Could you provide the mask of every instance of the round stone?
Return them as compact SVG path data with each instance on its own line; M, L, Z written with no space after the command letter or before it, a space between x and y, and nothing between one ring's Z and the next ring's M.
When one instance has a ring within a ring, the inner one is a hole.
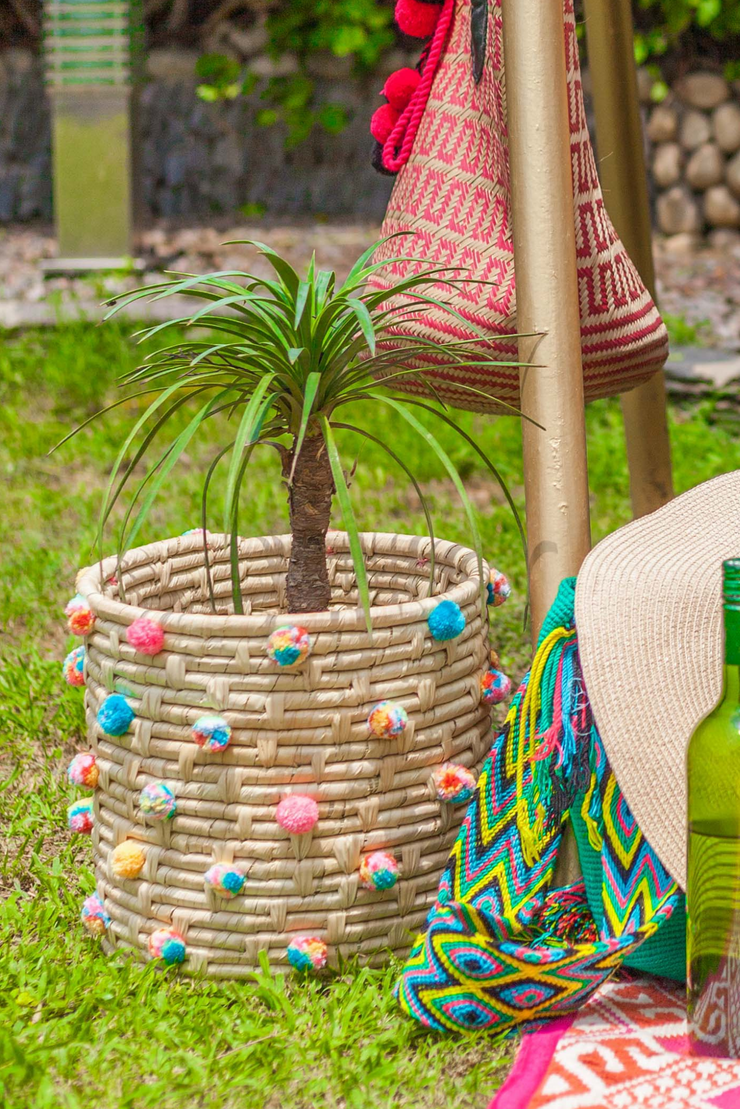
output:
M724 153L733 153L740 148L740 106L733 102L724 102L713 112L712 123L715 138L718 145Z
M688 75L679 80L674 87L675 94L685 103L696 109L711 110L726 100L729 95L729 87L727 82L721 75L706 71L700 71Z
M734 228L740 226L740 203L725 184L714 186L708 189L704 196L704 212L707 222L714 227L723 227Z
M680 145L676 142L664 142L657 146L654 154L652 166L652 173L655 183L659 188L664 189L676 184L680 179L683 159L683 155Z
M726 169L726 181L733 193L740 197L740 153L737 153L728 163Z
M686 165L685 176L687 183L695 190L702 191L723 181L725 168L725 160L722 152L716 143L705 143L694 151Z
M647 126L647 135L654 144L668 142L676 138L678 131L678 118L675 108L662 104L655 107L650 115Z
M699 209L696 200L686 188L680 185L676 185L659 196L656 207L659 227L667 235L698 231L701 224Z
M712 132L710 120L707 115L699 111L691 111L685 112L680 127L680 141L685 150L693 150L710 140Z

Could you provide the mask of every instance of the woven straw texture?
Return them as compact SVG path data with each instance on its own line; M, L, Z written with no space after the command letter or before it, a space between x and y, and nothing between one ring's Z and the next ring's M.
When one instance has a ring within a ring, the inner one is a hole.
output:
M575 612L584 678L606 753L640 829L673 878L685 889L687 826L686 748L697 723L713 709L721 696L723 668L722 561L740 554L740 471L733 471L696 486L656 511L622 527L597 544L579 571L575 600ZM729 812L738 805L735 775L725 766L716 778L717 795Z
M425 263L463 267L465 275L493 285L470 284L455 293L440 285L435 293L491 338L490 355L503 362L517 359L516 328L516 309L502 40L501 0L491 0L486 61L482 80L476 87L472 75L470 39L470 0L457 0L448 45L438 68L408 162L398 174L381 234L412 231L416 235L382 245L375 260L403 254L418 260L382 268L370 281L378 288L388 289ZM628 390L641 383L662 366L668 354L667 333L656 308L606 214L585 118L572 0L565 0L564 15L579 295L585 398L590 400ZM424 368L443 398L460 407L483 411L500 411L494 398L519 405L518 368L504 365L462 370L452 368L440 359L409 363ZM470 338L475 334L439 308L418 312L391 330L398 336L439 340ZM489 393L491 401L456 387L461 383ZM406 381L397 387L418 393L426 392L422 384Z
M286 945L298 935L318 935L328 943L330 964L354 955L378 964L392 951L404 955L434 900L438 881L467 806L439 802L430 775L447 759L478 771L488 749L489 711L480 701L479 679L487 661L487 621L481 614L481 586L475 553L454 544L437 541L434 596L429 596L429 538L367 533L362 540L370 582L374 633L370 642L358 601L345 533L329 533L332 610L290 618L283 612L289 536L239 540L245 615L231 615L229 554L226 536L208 537L217 613L210 605L201 535L188 535L127 552L118 570L113 558L80 573L77 586L97 616L87 644L87 715L90 740L100 768L93 837L98 887L112 920L106 947L131 946L144 951L151 931L170 924L184 935L188 948L185 971L234 978L255 970L262 950L276 968L287 968ZM311 636L311 654L302 665L282 671L265 653L268 635L290 621L305 627ZM309 794L318 802L319 820L312 833L292 837L275 822L275 807L289 793ZM357 883L360 858L376 848L393 851L400 865L400 880L391 890L369 892ZM104 735L96 721L97 708L111 691L124 694L137 714L129 731L119 738ZM205 752L190 737L194 720L207 711L221 713L232 727L231 744L221 753ZM144 784L166 780L178 797L173 819L155 822L141 814L136 801ZM408 712L409 724L398 738L370 737L366 719L375 702L398 701ZM426 621L430 611L445 597L459 603L467 622L459 638L441 643L432 638ZM226 902L204 886L204 873L214 862L233 862L247 872L241 896ZM152 658L139 655L126 642L126 627L146 613L165 630L164 650ZM145 868L136 880L114 878L108 861L114 846L130 838L145 845Z

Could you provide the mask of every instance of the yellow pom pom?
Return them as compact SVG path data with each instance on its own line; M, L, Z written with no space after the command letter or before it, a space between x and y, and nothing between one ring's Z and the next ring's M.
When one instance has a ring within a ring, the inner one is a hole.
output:
M119 844L114 850L111 857L111 871L116 878L137 878L145 862L145 853L141 846L134 841L126 840Z

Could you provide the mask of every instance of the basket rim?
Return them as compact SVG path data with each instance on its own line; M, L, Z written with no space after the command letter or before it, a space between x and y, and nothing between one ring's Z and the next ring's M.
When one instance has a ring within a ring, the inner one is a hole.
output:
M117 556L113 555L80 570L76 580L77 592L84 597L95 614L125 627L141 616L155 617L165 631L201 636L245 637L266 634L289 623L298 624L310 632L355 631L368 633L362 607L338 607L318 613L264 612L246 615L179 612L136 606L112 598L102 591L102 586L119 568ZM464 545L434 537L436 564L451 567L464 575L464 580L446 591L424 598L392 604L370 606L371 623L374 629L417 622L424 619L442 600L451 600L463 607L479 597L484 605L484 587L489 571L488 563L482 559L483 576L481 580L477 553ZM124 572L155 561L166 562L178 557L202 553L202 531L198 531L158 541L131 549L122 556L121 567ZM391 532L362 532L360 536L364 554L407 554L427 558L431 550L431 537ZM275 555L288 557L292 540L289 534L239 538L239 558ZM330 530L326 541L341 553L350 553L347 532ZM211 546L227 546L231 537L220 533L207 532Z

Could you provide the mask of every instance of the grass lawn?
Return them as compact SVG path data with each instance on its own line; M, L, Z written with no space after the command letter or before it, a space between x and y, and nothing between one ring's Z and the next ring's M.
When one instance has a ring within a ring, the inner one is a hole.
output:
M74 751L85 746L81 694L62 683L59 661L75 642L66 633L60 609L72 593L76 568L87 563L105 474L136 403L125 405L49 458L46 452L64 433L110 398L116 376L136 358L123 326L81 325L7 340L0 354L0 823L0 1103L4 1106L156 1107L185 1106L291 1109L330 1107L435 1109L444 1105L483 1108L505 1074L513 1046L489 1036L457 1037L428 1034L400 1014L390 994L398 965L383 972L348 968L329 983L257 976L253 984L207 984L118 957L106 960L78 922L81 899L93 890L90 841L66 833L65 808L77 793L66 782L65 768ZM527 663L527 637L523 629L525 566L510 514L471 450L441 426L437 434L457 460L476 503L488 557L511 577L516 594L495 616L493 636L507 671L518 680ZM405 480L381 452L346 435L342 442L348 466L357 458L355 503L361 527L425 533L423 515ZM593 534L598 539L630 518L625 459L618 402L598 402L588 412ZM671 412L677 489L740 466L740 439L711 426L709 406ZM178 533L198 523L200 479L224 429L214 424L212 440L184 458L140 541ZM466 541L463 511L435 465L405 427L393 429L393 446L412 465L431 498L440 536ZM242 531L257 534L286 529L285 495L272 451L255 463L242 512ZM516 420L464 416L462 422L497 463L521 504L520 430ZM361 411L351 421L368 425Z

